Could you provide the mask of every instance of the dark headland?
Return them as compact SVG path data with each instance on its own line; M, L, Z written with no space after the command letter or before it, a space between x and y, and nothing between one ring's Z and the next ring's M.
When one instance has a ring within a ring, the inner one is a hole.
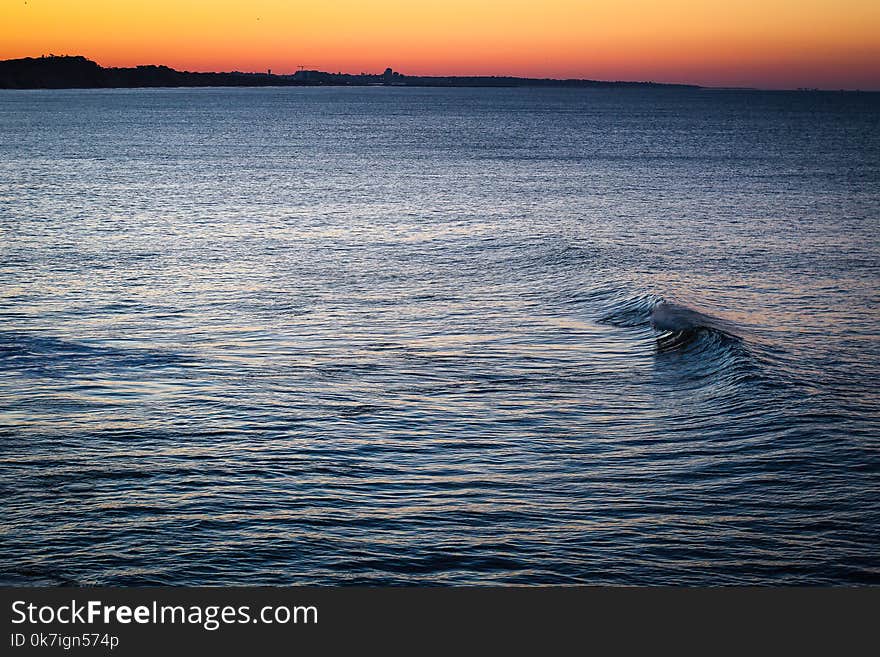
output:
M401 74L388 69L382 74L365 74L331 73L313 70L301 70L289 75L266 73L228 72L194 72L178 71L166 66L146 65L129 68L104 67L82 56L49 56L0 61L0 88L12 89L68 88L196 87L211 86L368 86L375 85L398 86L463 87L624 87L699 88L694 85L666 84L647 82L602 81L578 79L527 78L503 76L413 76Z

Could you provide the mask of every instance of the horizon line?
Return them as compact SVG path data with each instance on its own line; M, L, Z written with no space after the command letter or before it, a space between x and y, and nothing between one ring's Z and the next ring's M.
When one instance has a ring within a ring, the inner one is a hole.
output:
M389 66L385 71L391 71L402 77L432 79L505 79L531 81L579 82L624 85L651 85L722 91L812 92L841 93L880 93L880 89L813 87L772 87L701 84L685 82L661 82L654 80L615 79L617 80L583 77L536 77L505 73L477 74L413 74L403 73ZM382 77L384 73L333 71L298 66L293 72L276 73L269 67L264 70L199 70L179 69L166 64L149 63L126 66L106 66L84 54L67 54L47 53L34 56L17 57L0 60L0 64L18 61L61 58L83 59L94 63L103 69L134 69L144 67L163 67L183 74L230 75L258 75L282 78L293 78L299 73L314 73L333 76L372 77Z

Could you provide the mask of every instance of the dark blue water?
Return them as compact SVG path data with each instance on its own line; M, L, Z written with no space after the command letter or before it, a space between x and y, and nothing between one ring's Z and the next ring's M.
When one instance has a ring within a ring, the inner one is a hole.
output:
M807 93L330 88L1 92L0 103L0 568L4 582L50 584L325 584L358 583L868 584L880 582L880 95Z

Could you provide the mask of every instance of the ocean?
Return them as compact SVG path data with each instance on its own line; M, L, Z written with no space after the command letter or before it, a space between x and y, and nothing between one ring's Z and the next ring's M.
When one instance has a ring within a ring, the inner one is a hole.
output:
M319 88L0 91L0 577L4 584L87 585L363 584L862 585L880 582L880 94L640 89Z

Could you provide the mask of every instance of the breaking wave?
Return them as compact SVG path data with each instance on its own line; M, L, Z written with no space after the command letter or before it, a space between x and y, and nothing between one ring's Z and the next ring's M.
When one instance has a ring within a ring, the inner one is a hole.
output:
M762 363L754 348L746 340L747 330L732 321L692 307L684 303L667 299L659 295L647 293L625 296L619 293L604 294L600 324L637 331L642 338L653 342L658 363L671 366L664 371L676 374L670 380L710 379L738 383L753 382L762 376Z

